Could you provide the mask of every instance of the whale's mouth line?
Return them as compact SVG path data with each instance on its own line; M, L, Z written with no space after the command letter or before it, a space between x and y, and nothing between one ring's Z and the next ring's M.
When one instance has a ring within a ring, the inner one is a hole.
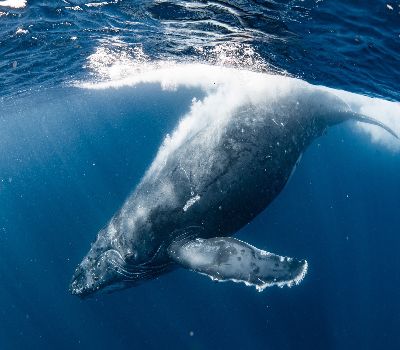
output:
M109 293L113 291L127 288L133 285L140 280L148 280L168 269L169 262L158 264L154 263L163 247L161 245L154 253L151 259L141 264L130 264L117 249L112 248L105 251L96 259L94 263L89 266L79 265L74 275L69 288L71 294L77 295L82 298L86 298L91 295L96 293L103 292Z
M113 271L125 278L124 282L130 282L139 280L148 279L157 274L161 271L166 270L171 263L167 263L149 267L146 267L146 270L139 270L133 271L126 268L122 266L115 261L110 261Z
M153 261L156 259L163 247L162 244L155 252L151 258L147 261L143 263L139 264L130 264L121 254L118 250L114 249L110 249L106 252L104 254L111 251L117 255L119 262L115 259L110 259L108 260L113 268L115 268L115 272L119 273L120 271L128 276L137 276L141 277L143 276L150 275L153 271L157 270L162 269L170 264L168 263L160 264L156 265L152 265Z
M124 277L124 281L130 281L130 282L144 278L149 274L147 270L142 268L138 265L130 265L118 250L114 249L110 249L105 252L96 260L99 261L105 257L111 270L120 276Z
M118 274L131 281L139 279L145 277L148 273L147 271L139 270L132 270L125 267L124 266L124 265L113 259L110 259L109 261L111 269Z

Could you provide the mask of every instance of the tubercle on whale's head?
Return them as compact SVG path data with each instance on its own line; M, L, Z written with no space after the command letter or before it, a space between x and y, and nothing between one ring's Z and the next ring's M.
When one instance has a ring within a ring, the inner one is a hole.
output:
M82 261L77 267L72 278L69 289L72 294L85 298L95 293L101 292L108 292L122 289L130 287L134 285L140 277L140 273L132 271L132 267L128 267L125 255L115 247L112 246L107 230L103 229L99 234L88 253ZM130 265L132 262L132 257L135 254L131 254Z

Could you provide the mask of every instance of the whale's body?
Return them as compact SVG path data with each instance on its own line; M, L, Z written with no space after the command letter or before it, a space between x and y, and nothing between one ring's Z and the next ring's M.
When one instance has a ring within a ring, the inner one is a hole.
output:
M188 128L185 136L180 139L175 135L167 139L147 172L135 190L99 235L88 254L76 270L71 286L72 293L85 296L104 288L111 289L125 288L134 285L139 281L151 278L180 266L205 274L216 280L233 280L256 286L260 290L271 285L292 285L301 281L307 270L307 262L279 256L256 248L246 243L230 237L266 208L285 186L302 154L308 146L330 126L351 119L356 119L381 125L377 122L353 113L347 105L334 95L318 88L300 85L288 90L279 90L262 104L243 103L228 115L196 122L182 121L180 128Z

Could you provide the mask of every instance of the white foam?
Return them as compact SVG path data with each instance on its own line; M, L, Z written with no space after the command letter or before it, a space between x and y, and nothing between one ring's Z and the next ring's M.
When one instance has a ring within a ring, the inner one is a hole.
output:
M29 31L22 28L18 28L16 32L17 35L30 33L29 32Z
M2 7L17 8L15 9L23 8L27 5L27 1L25 0L3 0L5 1L0 1L0 6Z
M69 6L65 7L65 9L75 11L83 11L83 10L80 6L76 5L78 6Z
M211 121L223 124L239 107L249 103L255 105L264 103L272 99L290 97L290 91L297 89L321 89L336 95L348 104L353 112L360 113L377 120L383 123L400 135L400 104L376 98L372 98L341 90L333 89L321 86L314 86L302 80L282 75L275 75L251 71L234 67L193 63L176 63L163 61L151 62L140 47L127 52L127 45L115 39L114 42L102 43L95 53L89 57L87 66L96 76L100 77L101 82L85 82L77 84L82 88L91 89L101 89L118 88L126 86L133 86L143 83L157 83L164 89L173 91L181 87L198 88L205 92L205 98L200 101L194 100L189 113L184 116L171 137L166 138L150 171L155 171L158 165L162 165L162 160L188 137L207 123ZM381 144L394 151L400 151L400 142L382 128L364 123L356 123L356 128L369 135L372 141ZM220 59L217 63L232 65L230 60L236 60L234 65L239 65L238 52L234 50L230 54L228 48L215 48L218 52ZM250 62L254 57L254 52L250 52L243 59Z
M111 4L115 4L119 2L119 0L113 0L115 1L103 2L98 2L86 3L85 6L88 7L100 7L105 6Z
M93 54L88 57L86 66L84 67L90 70L93 75L101 80L113 81L117 81L127 76L130 76L140 69L142 71L145 67L147 61L147 57L140 46L130 48L122 41L116 38L113 39L101 40L99 45Z
M227 67L231 67L245 69L252 71L272 71L277 69L267 64L263 58L257 53L250 44L233 42L228 43L224 43L218 44L210 48L205 48L202 46L195 46L195 48L204 61L209 64Z

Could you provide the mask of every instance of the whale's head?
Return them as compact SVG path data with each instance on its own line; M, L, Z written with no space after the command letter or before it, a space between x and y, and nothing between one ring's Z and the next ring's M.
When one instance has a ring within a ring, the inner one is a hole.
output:
M77 267L72 278L69 291L73 294L84 298L100 292L110 292L131 287L139 283L141 280L149 278L150 270L132 247L128 250L124 249L119 240L114 237L110 237L110 229L104 229L99 232L97 239L92 245L88 253Z

